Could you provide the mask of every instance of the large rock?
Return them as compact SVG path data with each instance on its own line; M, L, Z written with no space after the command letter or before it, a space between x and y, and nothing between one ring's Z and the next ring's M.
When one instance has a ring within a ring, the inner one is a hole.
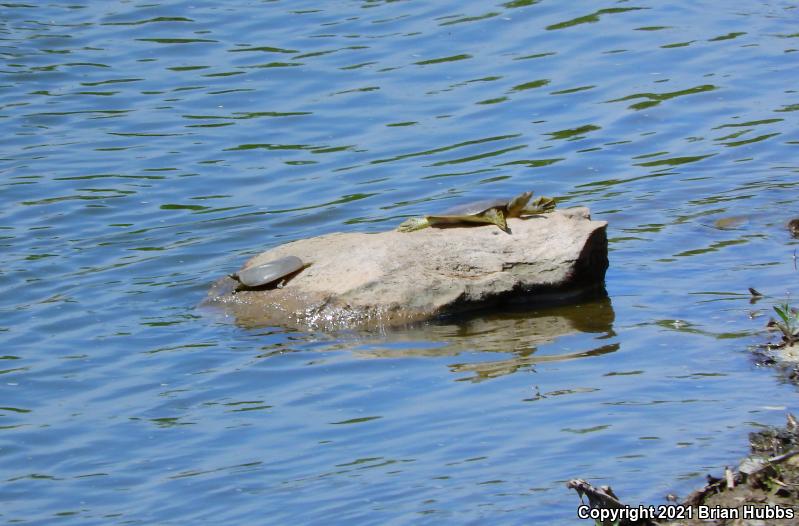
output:
M206 303L221 306L244 325L281 325L309 329L328 330L395 326L471 309L497 305L505 301L544 301L592 288L602 283L608 265L607 254L606 221L591 221L588 209L583 207L556 211L545 215L507 221L512 233L506 233L493 226L431 228L409 233L392 231L377 233L336 233L297 241L276 247L250 259L243 268L290 255L297 256L311 265L279 288L233 292L237 283L229 277L220 278L211 289Z

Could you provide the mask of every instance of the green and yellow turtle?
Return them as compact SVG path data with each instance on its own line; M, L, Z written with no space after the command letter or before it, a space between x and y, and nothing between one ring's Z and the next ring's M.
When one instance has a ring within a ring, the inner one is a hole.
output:
M478 224L493 224L508 233L506 218L537 215L552 211L556 204L554 199L542 196L531 201L533 192L525 192L511 199L495 199L483 200L454 207L437 214L426 215L422 217L406 219L397 229L402 232L409 232L432 226Z

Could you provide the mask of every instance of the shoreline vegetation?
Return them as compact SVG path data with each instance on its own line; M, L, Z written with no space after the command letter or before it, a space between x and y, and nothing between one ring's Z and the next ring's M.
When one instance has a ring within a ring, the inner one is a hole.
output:
M696 526L700 525L729 526L799 525L799 420L788 412L785 427L773 427L749 434L750 454L734 470L726 467L720 476L707 475L707 485L690 493L681 503L677 498L669 498L670 503L658 506L627 506L606 486L597 488L582 479L568 481L567 487L576 491L580 497L579 518L593 519L596 526ZM794 385L799 386L799 310L786 300L772 307L777 317L769 320L765 329L780 332L780 341L758 345L754 353L757 364L776 367L778 374ZM787 228L793 238L799 238L799 217L788 222ZM765 296L753 288L748 288L753 305ZM794 250L793 260L795 270L797 257Z
M578 518L593 520L596 526L696 526L700 525L731 526L799 525L799 420L788 412L785 426L770 428L749 434L750 453L734 470L726 466L719 476L707 475L707 485L694 491L681 501L673 497L668 504L633 506L625 505L609 486L595 487L580 478L568 482L567 487L576 491L582 500L578 510ZM758 364L776 368L779 375L799 387L799 310L785 302L772 306L777 316L768 322L767 329L781 333L778 343L764 343L755 350L754 357ZM764 296L750 287L751 303L759 301Z

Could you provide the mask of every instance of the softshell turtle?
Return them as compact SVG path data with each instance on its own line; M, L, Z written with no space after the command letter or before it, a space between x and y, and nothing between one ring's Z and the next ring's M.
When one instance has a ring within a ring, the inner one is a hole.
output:
M510 217L519 217L544 213L553 210L556 202L551 198L541 196L530 202L533 192L525 192L511 199L494 199L484 200L454 207L439 214L425 216L421 218L410 218L400 224L397 230L404 232L410 232L432 226L437 226L451 224L494 224L504 231L508 231L506 219Z
M303 269L307 266L301 259L295 256L288 256L245 268L237 273L231 274L230 277L240 283L236 290L244 290L254 288L264 287Z

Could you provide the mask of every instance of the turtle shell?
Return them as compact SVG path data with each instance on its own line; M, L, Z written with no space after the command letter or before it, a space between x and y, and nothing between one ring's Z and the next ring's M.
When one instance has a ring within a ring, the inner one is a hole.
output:
M295 272L302 269L305 265L301 259L295 256L288 256L261 264L248 267L231 276L236 279L243 285L250 288L265 286Z
M439 214L433 214L437 216L464 216L475 215L484 212L489 209L494 208L506 208L508 204L508 199L496 198L498 199L487 199L464 204L455 206L448 209Z

